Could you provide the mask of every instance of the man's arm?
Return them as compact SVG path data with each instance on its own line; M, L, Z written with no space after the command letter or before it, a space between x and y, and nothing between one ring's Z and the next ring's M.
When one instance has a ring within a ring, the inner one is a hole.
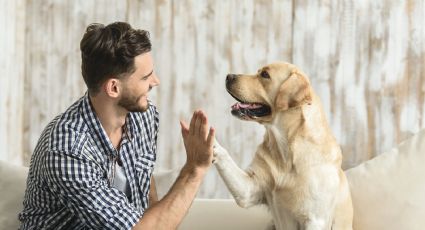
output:
M152 174L150 185L151 183L150 187L149 200L149 206L152 207L157 201L158 203L158 196L156 188L156 184L154 178L154 177Z
M190 127L181 121L182 133L187 156L187 160L185 165L182 169L176 181L164 198L145 211L143 218L133 227L134 230L159 229L176 229L186 214L194 199L201 183L207 171L211 165L213 152L212 148L214 139L215 131L209 127L206 115L201 111L195 111L192 117Z
M135 230L156 229L176 229L186 214L191 205L193 200L195 197L202 180L204 176L205 172L197 172L186 166L184 166L176 181L164 198L159 201L145 212L143 217L133 229Z

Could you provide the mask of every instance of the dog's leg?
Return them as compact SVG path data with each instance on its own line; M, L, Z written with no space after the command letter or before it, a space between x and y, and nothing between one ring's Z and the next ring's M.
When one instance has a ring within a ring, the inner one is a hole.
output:
M339 192L337 196L337 203L336 205L333 223L332 230L352 230L353 222L353 210L351 197L350 190L346 177L343 171L341 169L340 174L341 183Z
M259 203L263 200L263 196L259 188L255 183L253 176L251 176L246 172L238 167L226 150L218 144L216 140L214 147L214 162L219 173L237 203L241 207L246 208Z
M316 220L311 220L307 222L304 228L306 230L331 230L331 224L329 223L326 222L328 221L321 219L314 219Z
M272 221L266 226L265 230L276 230L276 227L273 221Z

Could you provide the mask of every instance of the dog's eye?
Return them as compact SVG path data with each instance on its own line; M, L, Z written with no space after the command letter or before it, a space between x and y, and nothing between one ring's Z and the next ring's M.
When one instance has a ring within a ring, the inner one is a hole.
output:
M263 78L270 78L270 76L267 71L261 71L260 76Z

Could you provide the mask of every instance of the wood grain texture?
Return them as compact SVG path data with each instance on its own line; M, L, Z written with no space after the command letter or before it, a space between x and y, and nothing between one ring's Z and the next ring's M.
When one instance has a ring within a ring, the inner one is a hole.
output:
M25 0L11 1L1 0L0 27L6 32L1 35L0 46L6 55L0 55L1 74L0 82L4 89L0 91L1 112L0 117L0 158L23 164L27 164L41 132L48 122L83 95L86 89L81 76L79 43L87 25L94 22L107 23L126 20L135 27L150 30L156 69L162 84L152 91L150 97L160 110L160 131L158 151L157 171L180 168L185 163L185 154L180 134L179 119L189 120L194 109L201 108L207 112L210 123L217 129L217 138L229 151L242 168L247 167L265 131L259 124L237 120L230 115L230 107L234 102L223 87L226 73L254 73L260 66L279 60L295 63L308 74L316 91L321 98L331 127L344 152L344 168L352 167L385 151L425 127L425 0L358 0L323 0L317 1L269 0L225 1L205 0L201 1L181 0L142 1L86 0L71 1L61 0ZM213 168L199 192L199 197L229 197L227 190Z
M2 31L0 37L0 87L0 143L1 149L0 160L6 160L15 164L22 164L24 155L23 154L23 109L22 105L24 100L24 73L25 65L24 61L25 33L25 19L26 15L25 10L25 0L20 0L14 1L0 0L0 6L1 10L0 19L0 31Z

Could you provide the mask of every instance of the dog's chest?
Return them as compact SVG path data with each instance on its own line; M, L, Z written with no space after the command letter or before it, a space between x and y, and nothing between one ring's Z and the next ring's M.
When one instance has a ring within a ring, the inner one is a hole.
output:
M266 199L267 201L267 205L272 215L274 224L276 230L285 229L298 229L299 223L298 219L297 212L294 213L294 210L290 206L298 206L294 204L295 200L289 201L288 203L288 198L284 194L276 193L269 193Z
M295 186L295 188L287 188L277 189L268 193L266 196L266 201L273 218L275 224L276 230L300 229L303 223L308 220L308 217L311 210L312 201L306 191L302 189L295 189L303 186Z
M299 200L303 198L301 196L297 196L294 192L295 191L289 191L285 189L280 189L282 190L276 190L269 192L266 196L266 201L268 206L272 209L276 211L279 211L285 209L291 209L289 210L299 209L302 204Z

